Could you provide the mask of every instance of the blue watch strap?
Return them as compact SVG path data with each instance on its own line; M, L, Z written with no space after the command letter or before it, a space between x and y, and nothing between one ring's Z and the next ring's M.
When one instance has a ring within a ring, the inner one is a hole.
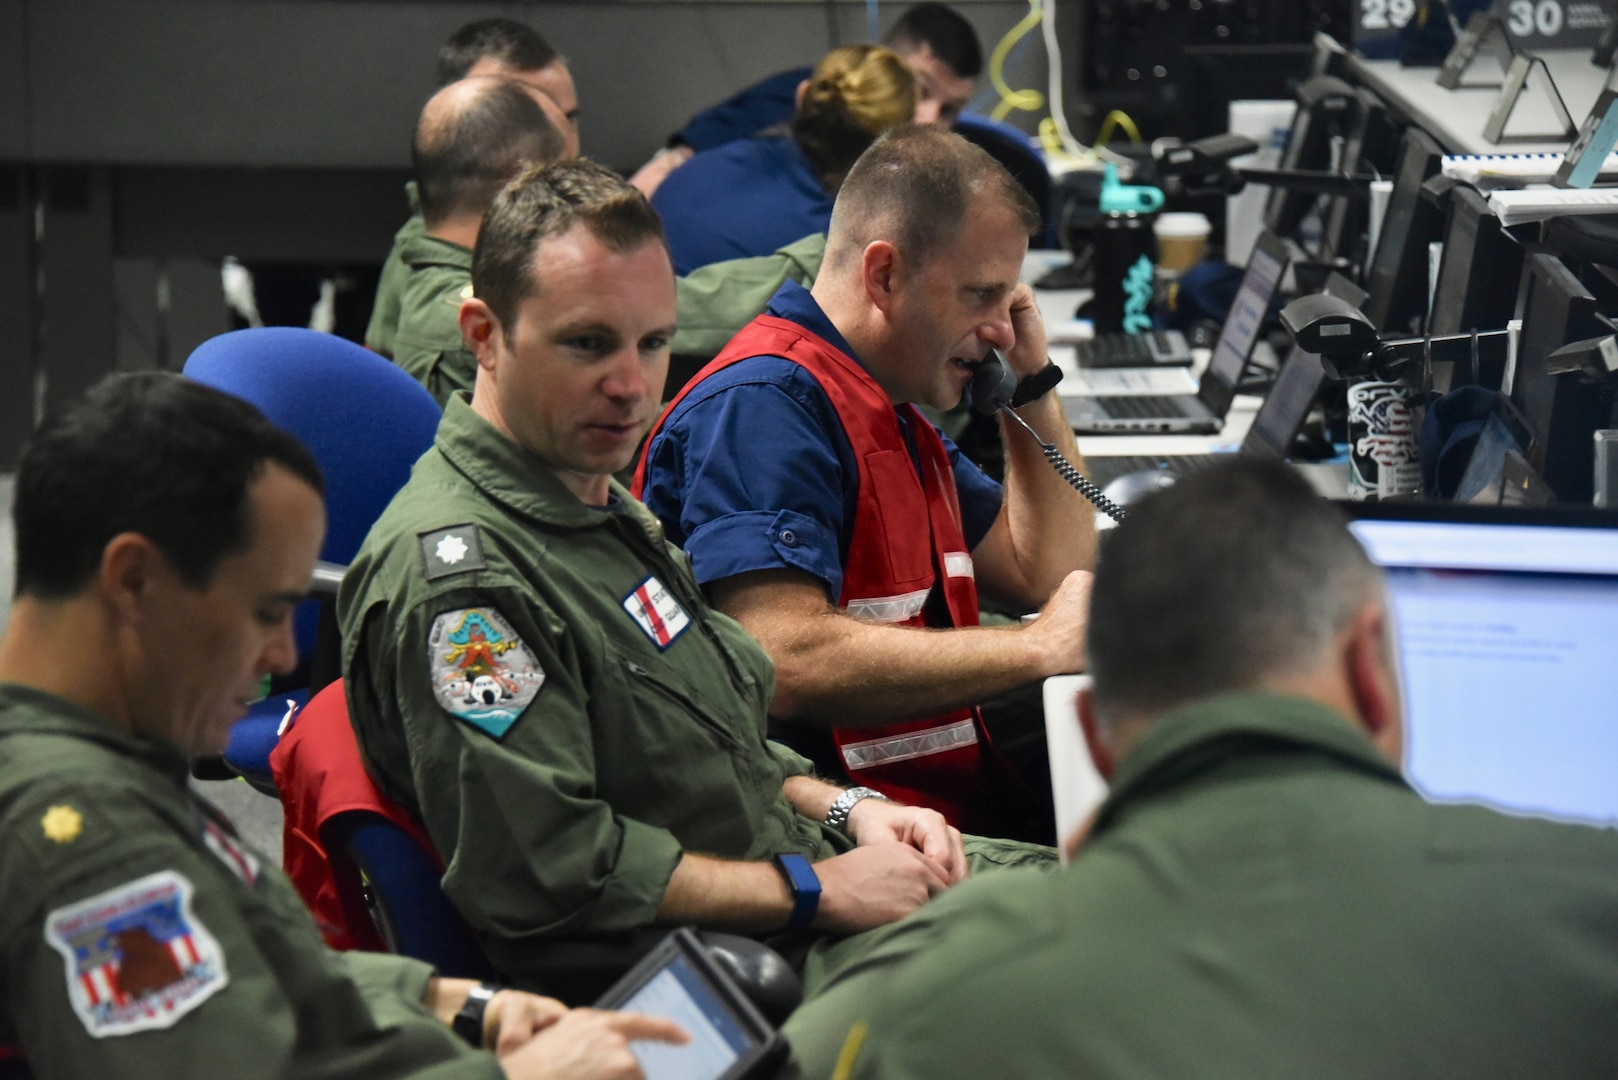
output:
M774 861L794 896L794 907L788 922L784 929L788 931L807 929L812 923L817 912L822 890L821 884L809 860L801 854L775 854Z

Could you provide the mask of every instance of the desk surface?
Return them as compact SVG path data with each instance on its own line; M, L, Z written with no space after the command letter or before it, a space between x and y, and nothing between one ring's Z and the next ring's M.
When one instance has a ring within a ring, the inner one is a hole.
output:
M1449 91L1436 85L1437 68L1403 67L1396 60L1371 60L1355 57L1350 62L1363 84L1383 98L1393 109L1404 113L1430 133L1452 154L1536 153L1565 151L1571 139L1548 136L1557 126L1550 105L1532 81L1520 97L1501 144L1488 143L1482 134L1499 92L1497 87L1465 86ZM1581 124L1595 103L1609 72L1590 63L1589 49L1540 51L1575 125ZM1468 77L1467 82L1497 81L1493 59L1481 55ZM1515 132L1535 134L1538 138L1514 139Z

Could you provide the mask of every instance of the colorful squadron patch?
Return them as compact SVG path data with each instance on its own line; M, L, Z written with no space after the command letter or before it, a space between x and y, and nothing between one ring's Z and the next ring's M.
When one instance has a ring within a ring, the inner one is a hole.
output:
M46 915L45 940L65 958L68 997L89 1035L100 1038L169 1027L227 985L228 978L220 945L191 912L192 884L175 871L161 871Z
M546 678L535 656L493 607L448 611L435 618L428 640L430 674L438 702L445 711L497 739L502 738L537 695Z
M623 606L643 632L662 650L666 650L680 634L690 626L690 618L675 598L655 576L649 576L623 601Z

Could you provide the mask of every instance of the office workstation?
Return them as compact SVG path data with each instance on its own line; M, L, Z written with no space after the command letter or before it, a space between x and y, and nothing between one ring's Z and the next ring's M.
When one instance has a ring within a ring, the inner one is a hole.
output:
M1618 968L1618 667L1618 100L1614 13L1596 0L1389 0L556 3L0 0L0 292L0 414L15 582L0 641L0 1080L86 1075L682 1077L1613 1075Z

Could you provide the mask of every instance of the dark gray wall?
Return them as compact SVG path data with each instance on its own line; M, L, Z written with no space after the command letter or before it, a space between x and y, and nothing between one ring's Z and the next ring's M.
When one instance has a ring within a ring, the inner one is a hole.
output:
M407 167L409 131L430 85L436 47L460 23L488 14L505 14L532 23L569 56L583 103L583 147L591 156L622 168L640 163L694 110L763 75L814 61L837 41L865 39L865 4L808 2L578 3L489 4L390 0L0 0L0 156L41 162L383 169ZM957 4L979 28L987 49L1028 11L1021 0ZM1017 85L1044 85L1044 62L1036 32L1017 69ZM904 6L885 2L880 9L884 29Z

